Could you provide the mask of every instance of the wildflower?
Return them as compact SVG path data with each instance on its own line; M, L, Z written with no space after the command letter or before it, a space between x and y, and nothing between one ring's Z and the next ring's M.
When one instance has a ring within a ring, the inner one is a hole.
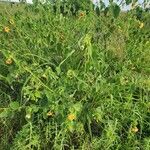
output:
M9 22L11 25L14 25L14 20L12 19L10 19Z
M82 11L80 14L80 17L83 17L85 15Z
M53 116L53 112L49 111L47 114L48 118L49 117Z
M140 27L140 29L144 27L144 23L140 23L139 29Z
M4 62L8 65L11 65L13 62L14 61L10 58L9 58Z
M4 32L8 33L9 31L10 33L10 28L9 27L5 27L4 30Z
M131 127L131 131L134 133L138 132L138 128L136 126L132 128Z
M68 118L69 121L72 121L76 119L76 116L73 114L69 114L67 118Z
M80 12L79 15L79 19L85 16L85 13L84 12Z

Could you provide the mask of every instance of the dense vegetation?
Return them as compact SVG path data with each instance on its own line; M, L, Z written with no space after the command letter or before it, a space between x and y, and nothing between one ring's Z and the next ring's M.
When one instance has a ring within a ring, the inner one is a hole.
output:
M135 8L128 12L119 14L120 9L116 4L111 9L93 10L93 5L89 5L88 9L84 5L74 10L72 4L67 7L59 5L28 5L22 4L12 6L5 4L0 4L0 149L5 150L75 150L146 150L150 149L150 60L150 14L139 7Z

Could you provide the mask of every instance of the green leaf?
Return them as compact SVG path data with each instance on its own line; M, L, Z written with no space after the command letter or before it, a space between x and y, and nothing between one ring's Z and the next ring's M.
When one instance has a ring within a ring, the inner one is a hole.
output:
M56 66L56 71L58 75L61 73L61 69L59 65L57 68Z
M8 108L5 108L0 114L0 118L6 118L14 115L12 111Z
M16 110L20 109L19 108L19 103L17 102L11 102L9 105L11 109Z
M109 7L106 7L104 10L104 15L106 16L109 11Z
M5 110L0 113L0 118L5 118L9 115L8 114L7 110Z
M26 107L26 114L25 119L28 121L30 121L32 117L32 109L33 111L32 107L28 106L30 107Z
M75 104L74 103L73 107L76 112L81 112L82 108L82 104L80 102Z
M39 101L39 105L40 107L44 107L47 108L48 106L48 99L46 98L44 98Z
M130 5L128 4L132 3L132 0L126 0L126 5Z
M37 113L39 111L39 107L35 105L31 105L33 112Z
M75 130L75 122L69 122L67 125L69 131L72 132Z
M35 91L35 97L37 98L41 98L41 92L39 91Z
M94 113L94 117L96 120L97 121L102 121L103 116L103 112L101 108L99 107L97 108L96 108Z
M112 6L112 11L114 18L117 18L118 17L121 10L119 6L117 4L113 3Z

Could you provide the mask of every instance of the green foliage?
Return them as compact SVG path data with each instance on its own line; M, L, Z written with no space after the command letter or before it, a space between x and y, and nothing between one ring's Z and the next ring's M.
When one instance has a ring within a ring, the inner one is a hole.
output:
M67 13L54 12L53 5L28 5L22 4L11 8L7 5L7 11L3 10L0 20L0 105L0 149L25 150L35 149L40 150L46 149L55 150L75 149L88 150L97 150L101 149L106 150L120 150L139 149L148 150L150 145L150 125L149 121L150 107L149 96L150 98L150 51L149 32L150 34L149 21L149 14L142 10L140 21L137 16L137 8L125 13L121 12L120 8L117 4L113 3L108 7L104 9L97 14L90 5L90 12L86 12L86 5L85 1L75 1L81 6L75 15L71 13L72 9L66 8Z
M113 16L116 18L119 16L121 10L119 6L115 3L112 3L111 7Z
M132 4L132 0L126 0L126 4L129 5L131 2Z

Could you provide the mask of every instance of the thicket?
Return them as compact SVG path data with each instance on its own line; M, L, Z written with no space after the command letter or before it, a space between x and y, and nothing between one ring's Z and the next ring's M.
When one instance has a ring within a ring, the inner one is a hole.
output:
M139 7L133 9L127 12L120 12L119 6L113 3L109 8L98 9L94 10L92 4L86 4L82 3L78 9L74 9L74 5L67 5L67 7L61 3L54 5L40 4L36 3L33 5L19 4L19 6L8 7L0 12L1 16L0 21L0 149L7 150L31 150L71 150L75 149L90 150L138 150L150 150L150 124L149 120L150 114L150 29L150 14Z

